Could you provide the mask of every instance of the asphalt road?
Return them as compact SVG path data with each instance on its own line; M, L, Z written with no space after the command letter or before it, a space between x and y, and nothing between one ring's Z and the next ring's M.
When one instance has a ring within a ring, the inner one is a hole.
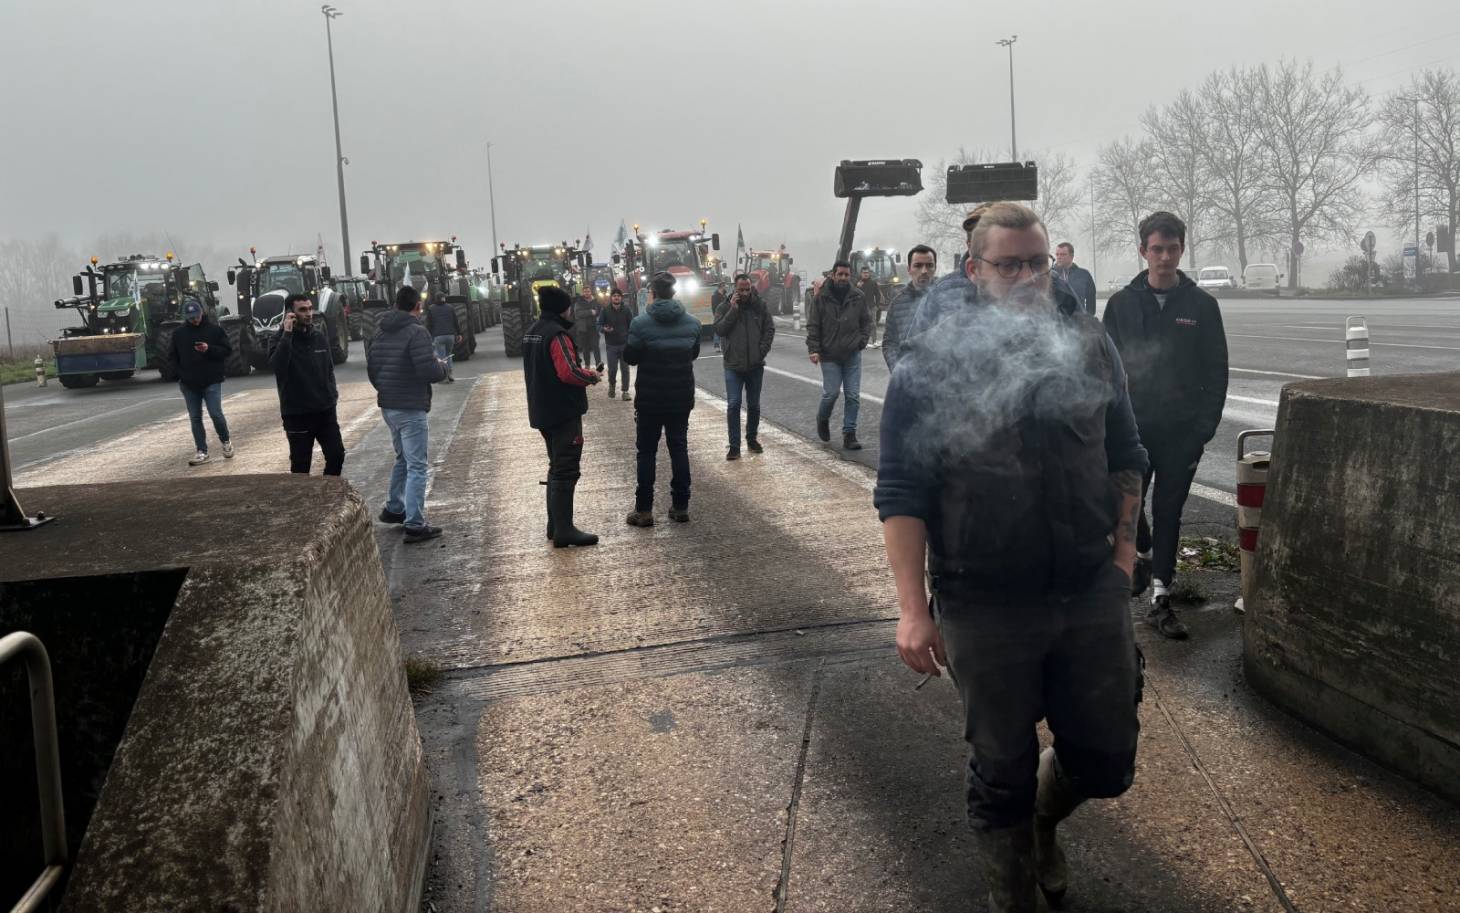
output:
M1233 500L1237 434L1242 430L1273 427L1282 385L1304 379L1345 375L1344 321L1351 313L1367 316L1372 338L1372 369L1375 374L1428 373L1453 370L1460 361L1460 299L1345 300L1229 300L1222 305L1232 367L1225 418L1201 465L1187 519L1190 531L1222 532L1234 527ZM99 448L142 427L176 418L184 407L176 386L160 382L153 371L127 381L101 384L88 390L65 390L54 381L46 388L15 384L4 389L12 459L17 470L40 466L57 458ZM804 335L783 318L769 362L763 397L763 418L814 442L814 419L820 391L819 369L805 357ZM834 440L826 449L872 468L877 465L880 416L889 378L878 349L864 352L860 437L866 448L854 454L840 451L840 403L833 421ZM462 380L483 372L518 370L521 363L503 356L498 329L492 328L472 361L457 366ZM696 372L701 387L717 396L724 396L723 370L713 349L707 344ZM352 342L350 361L336 369L340 384L364 381L363 348ZM269 388L272 376L256 375L225 382L225 402L248 390ZM192 451L186 435L177 443L181 460ZM596 405L604 400L606 392L602 386L591 392ZM107 481L99 477L75 482Z

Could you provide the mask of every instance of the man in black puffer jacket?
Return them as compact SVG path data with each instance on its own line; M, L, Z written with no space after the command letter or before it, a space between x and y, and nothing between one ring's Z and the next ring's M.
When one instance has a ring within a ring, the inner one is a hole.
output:
M372 347L367 352L367 375L377 391L377 404L392 435L396 459L392 472L388 498L379 519L386 524L404 523L406 544L438 538L443 531L425 522L424 501L428 478L428 416L432 397L431 385L446 379L446 365L436 357L430 332L419 322L422 306L419 291L404 285L396 295L396 308L382 319Z
M651 282L654 299L646 311L631 322L624 357L628 364L639 366L636 382L636 418L637 484L634 509L626 519L631 526L651 527L658 445L661 435L665 438L672 468L670 520L687 523L691 481L687 442L689 416L696 400L693 362L699 356L701 325L674 297L676 280L672 274L660 271Z
M224 457L231 459L234 455L229 429L221 405L221 386L225 376L224 361L232 349L225 331L208 319L199 301L190 298L184 306L185 323L174 332L172 356L177 367L180 388L189 414L196 452L189 465L200 465L209 459L207 438L202 419L202 412L205 405L220 441Z
M325 458L324 475L341 475L345 452L336 412L338 396L328 335L314 327L314 303L308 295L294 292L285 302L286 311L281 331L276 337L270 359L275 375L283 424L289 444L291 472L305 474L310 472L314 445L317 441Z

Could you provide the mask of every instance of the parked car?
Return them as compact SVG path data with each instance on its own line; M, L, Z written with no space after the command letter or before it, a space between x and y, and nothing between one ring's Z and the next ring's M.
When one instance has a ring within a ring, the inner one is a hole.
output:
M1128 286L1134 277L1127 275L1116 277L1108 281L1107 288L1111 290L1118 290L1123 289Z
M1269 263L1253 263L1246 267L1243 274L1243 286L1248 290L1271 291L1275 296L1279 294L1280 282L1284 277L1277 265Z
M1238 281L1228 268L1224 266L1213 266L1200 269L1197 280L1198 288L1234 289L1239 287Z

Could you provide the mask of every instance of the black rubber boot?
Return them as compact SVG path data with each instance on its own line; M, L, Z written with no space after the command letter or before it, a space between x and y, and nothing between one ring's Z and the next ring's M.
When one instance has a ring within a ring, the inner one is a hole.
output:
M1021 825L995 830L974 832L975 842L979 852L988 892L988 913L1038 913L1039 908L1033 849L1034 831L1030 821Z
M554 535L553 500L550 482L546 490L546 499L547 517L546 536L549 540L553 539Z
M596 545L599 541L597 536L577 529L573 524L575 482L550 482L548 495L554 534L553 543L556 548Z

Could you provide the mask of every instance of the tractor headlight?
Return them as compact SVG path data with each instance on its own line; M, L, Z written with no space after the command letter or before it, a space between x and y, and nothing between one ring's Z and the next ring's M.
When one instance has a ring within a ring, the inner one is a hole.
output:
M126 307L115 312L114 316L119 319L125 319L129 317L131 313L131 307Z
M696 293L699 289L700 285L697 279L691 278L687 278L681 284L679 289L683 294L690 295Z

